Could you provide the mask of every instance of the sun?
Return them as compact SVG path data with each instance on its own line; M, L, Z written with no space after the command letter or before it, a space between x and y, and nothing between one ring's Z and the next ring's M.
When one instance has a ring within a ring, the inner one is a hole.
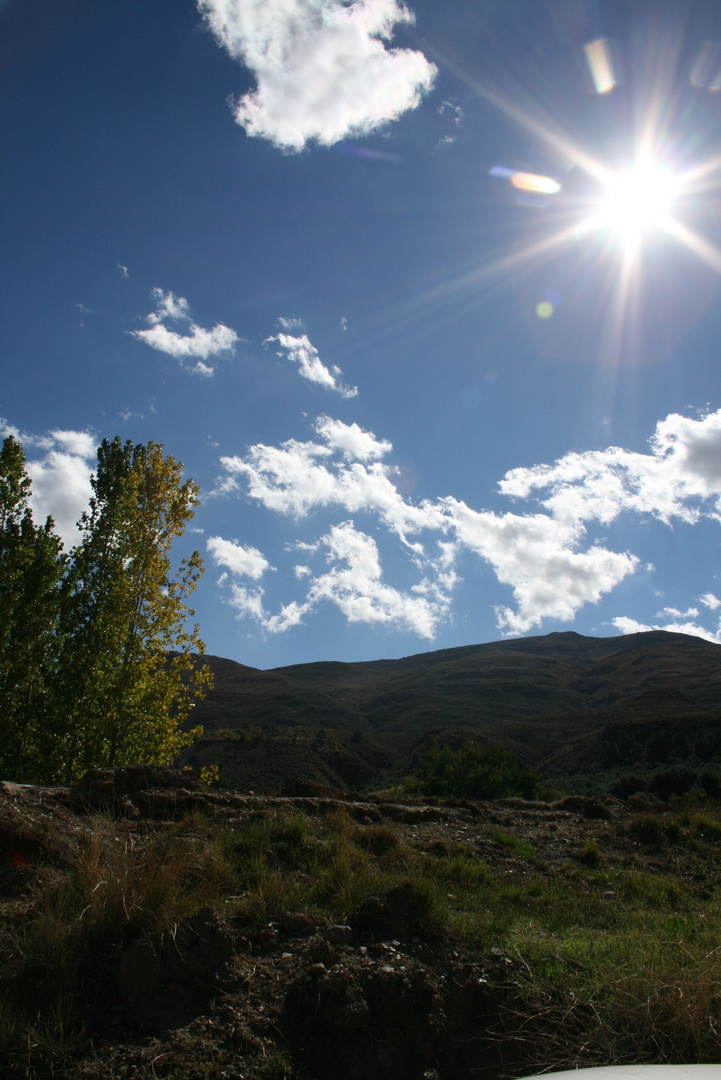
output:
M615 234L626 244L636 244L644 234L653 230L668 229L674 200L678 192L678 182L671 169L653 160L641 159L628 169L611 174L605 184L606 189L597 211L593 217L593 224L606 229Z

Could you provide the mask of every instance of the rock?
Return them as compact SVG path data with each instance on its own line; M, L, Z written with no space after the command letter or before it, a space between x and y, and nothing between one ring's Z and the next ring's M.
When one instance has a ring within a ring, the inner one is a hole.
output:
M308 943L308 955L310 960L315 964L321 963L329 967L333 965L337 959L338 955L335 948L326 940L319 935L310 939Z
M653 793L647 792L628 796L627 802L629 807L639 812L652 812L658 810L662 803Z
M322 931L322 937L329 943L334 946L352 946L353 942L353 931L350 926L340 925L333 925Z
M281 1025L299 1063L301 1075L321 1076L329 1080L416 1080L435 1065L434 1045L438 1028L438 1002L433 985L424 971L410 973L369 969L358 979L336 969L314 978L299 978L288 990L281 1016Z
M88 810L112 810L130 818L138 817L141 810L150 816L174 814L185 809L189 803L203 798L200 794L194 794L199 785L197 774L192 768L179 769L160 766L139 764L116 768L90 769L71 790L75 802Z
M278 921L280 928L290 937L306 937L313 934L317 925L317 920L306 913L298 912L284 912Z
M268 954L273 952L278 948L279 940L279 933L273 926L269 925L258 930L253 937L253 951L260 954Z

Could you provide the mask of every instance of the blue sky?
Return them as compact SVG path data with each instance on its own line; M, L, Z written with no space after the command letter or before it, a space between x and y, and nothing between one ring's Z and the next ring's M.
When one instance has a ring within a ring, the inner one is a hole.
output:
M263 668L320 659L363 660L564 629L604 636L663 626L721 640L721 402L718 345L721 335L721 10L713 3L569 0L419 0L404 7L393 0L158 0L6 0L0 6L0 100L3 372L0 387L2 430L20 437L28 457L36 517L52 513L69 546L88 496L96 446L103 437L160 442L202 487L202 503L176 554L199 548L207 567L193 601L208 651Z

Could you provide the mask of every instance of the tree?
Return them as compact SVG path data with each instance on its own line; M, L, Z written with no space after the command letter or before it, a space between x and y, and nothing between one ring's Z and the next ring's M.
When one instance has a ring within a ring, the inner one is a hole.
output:
M480 799L495 799L504 797L519 796L528 799L536 797L539 791L539 778L527 767L518 762L514 755L499 746L491 744L479 747L474 740L469 740L459 749L453 750L448 746L430 749L421 770L421 787L424 793L429 795L452 796Z
M0 456L0 775L50 779L57 765L52 722L60 640L59 626L62 577L65 566L61 540L53 533L53 521L49 517L43 527L35 527L28 504L31 488L22 446L10 435L4 440Z
M93 495L89 511L81 517L82 541L73 551L65 584L63 668L69 705L64 730L66 781L93 766L112 766L137 761L170 762L180 748L198 739L201 730L181 731L195 697L202 697L211 682L208 669L197 664L195 655L205 652L197 624L189 631L185 622L195 614L184 602L201 577L203 567L198 551L183 559L177 572L172 575L169 551L174 538L181 536L197 505L199 488L192 480L182 480L182 465L155 443L132 445L117 438L98 447L98 471L92 478Z

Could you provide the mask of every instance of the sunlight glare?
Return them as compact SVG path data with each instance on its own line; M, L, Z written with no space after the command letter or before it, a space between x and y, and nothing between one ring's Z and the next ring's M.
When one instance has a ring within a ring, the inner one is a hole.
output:
M615 174L608 183L608 189L594 223L610 228L627 241L635 241L645 231L666 227L677 186L673 176L664 166L648 161L640 161L631 169Z

